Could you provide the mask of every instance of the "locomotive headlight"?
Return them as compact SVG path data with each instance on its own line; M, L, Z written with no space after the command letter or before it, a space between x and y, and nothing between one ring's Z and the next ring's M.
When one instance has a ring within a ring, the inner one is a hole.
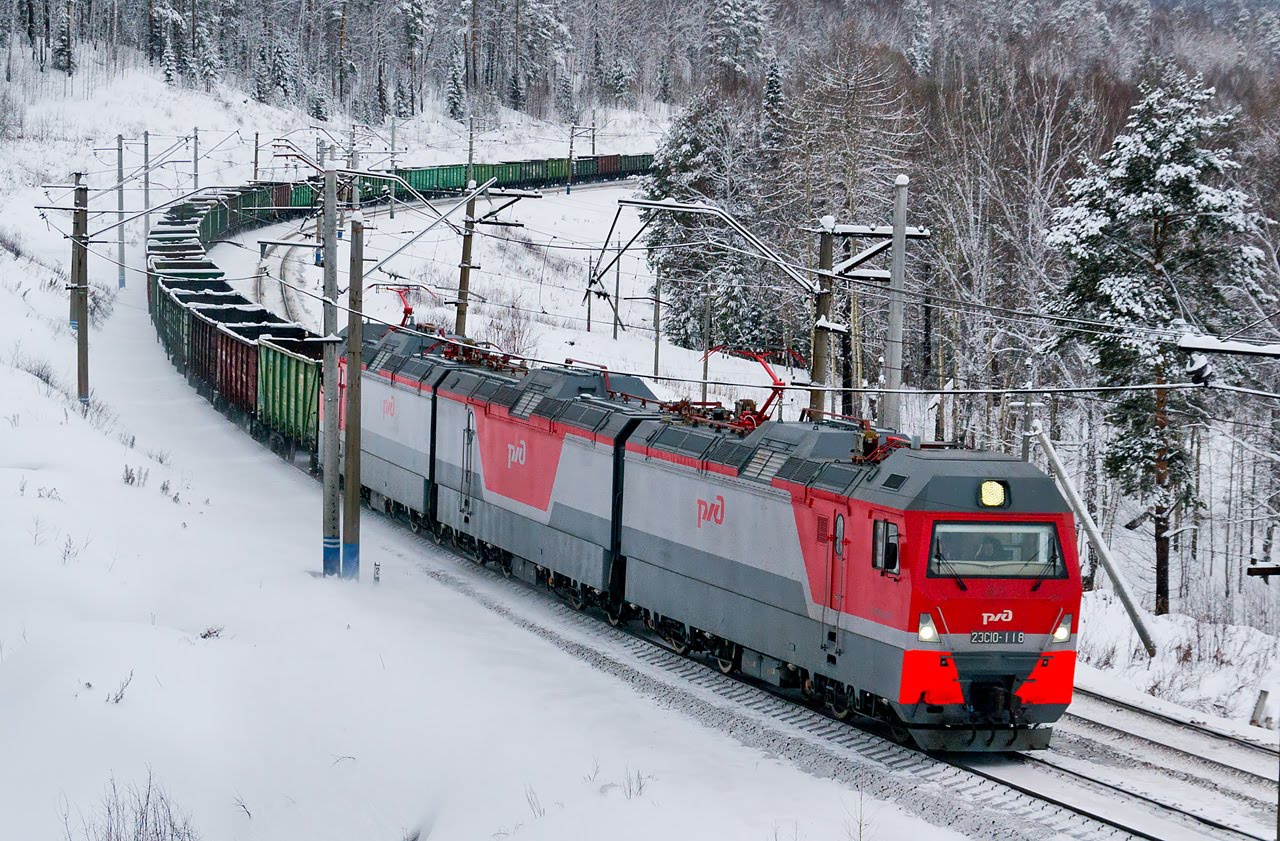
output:
M919 614L918 639L923 642L933 643L939 641L939 635L930 613Z
M979 500L982 507L1005 507L1007 500L1007 489L1004 482L993 480L982 481L979 490Z
M1059 643L1065 642L1070 639L1073 620L1073 614L1065 614L1057 627L1052 634L1053 641Z

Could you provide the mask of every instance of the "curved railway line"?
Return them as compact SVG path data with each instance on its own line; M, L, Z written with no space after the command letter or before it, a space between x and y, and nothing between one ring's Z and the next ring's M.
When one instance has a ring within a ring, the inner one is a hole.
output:
M956 758L936 756L897 743L868 729L850 727L792 699L678 653L636 624L618 629L553 597L531 582L506 580L498 571L472 563L447 563L430 539L418 535L417 542L432 549L407 558L426 575L603 672L616 676L659 704L680 711L751 746L787 760L813 775L832 777L871 796L889 800L927 820L974 836L1018 839L1128 837L1151 839L1260 839L1269 838L1161 798L1108 781L1051 752L1046 758L1021 754ZM1252 777L1257 785L1275 779L1249 762L1221 756L1226 750L1133 733L1118 724L1087 715L1073 716L1084 727L1096 727L1150 744L1210 769ZM1275 766L1276 749L1079 690L1082 696L1195 733L1197 737L1233 745L1229 751L1247 751ZM290 322L294 317L282 285L281 303ZM261 278L255 288L261 302L265 297ZM455 556L476 560L458 548Z

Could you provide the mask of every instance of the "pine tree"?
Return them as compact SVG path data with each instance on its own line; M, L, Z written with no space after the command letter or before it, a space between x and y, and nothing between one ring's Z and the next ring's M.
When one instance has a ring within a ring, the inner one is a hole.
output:
M314 119L325 123L329 120L331 113L329 98L326 92L322 90L315 90L310 94L308 105L308 114Z
M760 0L714 0L708 22L710 35L709 48L712 63L716 66L722 86L732 90L742 78L756 71L762 59L766 13Z
M927 0L909 0L904 13L911 31L911 40L907 53L907 58L912 67L918 75L925 76L930 73L932 62L932 43L933 37L931 8Z
M508 87L508 98L510 107L516 110L522 110L526 104L526 95L524 83L521 77L521 73L514 70L511 74Z
M1179 332L1184 319L1216 331L1238 325L1241 294L1257 294L1260 254L1245 241L1245 231L1256 219L1243 192L1214 185L1237 166L1229 149L1219 146L1235 115L1208 111L1214 90L1166 65L1154 85L1141 85L1142 100L1132 110L1124 131L1097 163L1085 161L1085 173L1068 184L1070 205L1056 209L1048 239L1070 262L1070 278L1053 306L1059 312L1100 321L1110 326L1079 339L1090 348L1105 385L1163 384L1179 379L1182 358L1170 338ZM1115 432L1104 455L1104 466L1125 491L1150 502L1155 528L1155 612L1169 612L1169 521L1178 508L1189 503L1191 466L1179 425L1170 421L1171 415L1194 412L1197 398L1185 391L1160 389L1122 393L1107 417Z
M161 60L162 73L164 80L167 85L173 86L178 84L180 77L178 58L174 48L173 39L166 35Z
M776 168L785 147L787 130L787 121L780 69L776 58L771 58L767 66L762 105L761 147L764 154L764 163L771 168Z
M259 44L254 69L253 95L256 100L263 103L269 103L272 97L273 87L271 80L271 63L267 43L264 41Z
M635 78L630 66L619 56L614 62L609 75L609 91L618 103L627 103L631 97L631 88Z
M269 74L272 86L282 101L287 102L293 101L299 92L299 84L303 76L299 61L291 41L284 37L277 37L271 57Z
M192 59L191 75L197 84L203 86L205 90L210 90L221 78L223 67L222 59L217 47L209 36L206 27L202 24L197 27L196 34L196 51Z
M381 124L392 109L391 95L388 89L384 69L384 65L380 62L378 66L375 96L373 103L373 118L376 123Z
M460 46L455 52L451 65L446 96L446 107L449 118L455 120L463 120L466 116L466 98L463 63L463 56Z
M71 29L71 23L69 14L61 19L57 33L56 39L53 46L51 66L56 70L64 72L69 76L75 72L77 65Z
M399 118L409 118L414 115L412 99L409 87L405 80L402 78L397 80L395 91L395 115Z
M561 72L558 77L556 95L556 109L564 120L572 123L576 120L577 112L574 99L574 89L572 75L566 70Z

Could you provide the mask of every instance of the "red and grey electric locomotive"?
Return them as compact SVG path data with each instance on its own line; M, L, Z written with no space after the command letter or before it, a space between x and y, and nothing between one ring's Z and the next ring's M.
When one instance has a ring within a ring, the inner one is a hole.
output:
M1050 478L1033 466L1001 454L925 445L863 423L832 418L814 422L774 422L747 400L730 412L661 404L640 380L577 364L529 369L460 345L392 331L365 350L361 482L371 502L476 553L477 557L557 591L577 608L600 608L610 622L643 621L678 651L705 652L724 673L739 672L825 705L835 717L864 716L885 722L893 733L929 750L1021 750L1047 747L1053 723L1071 701L1081 588L1071 512Z

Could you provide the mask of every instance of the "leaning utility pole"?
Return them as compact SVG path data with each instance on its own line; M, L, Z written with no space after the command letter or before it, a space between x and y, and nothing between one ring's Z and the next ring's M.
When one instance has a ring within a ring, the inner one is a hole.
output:
M815 325L812 333L811 386L809 407L810 419L815 421L822 416L824 396L823 387L826 383L828 375L828 360L829 338L827 325L829 321L832 299L832 271L834 259L834 241L835 217L828 215L821 218L819 265L819 280L820 288L816 297L816 312Z
M324 202L322 212L324 265L323 330L324 334L322 384L324 395L324 429L322 474L323 486L322 514L323 520L322 562L324 576L337 575L340 571L340 550L338 484L338 424L337 317L336 313L337 287L337 248L336 233L337 211L337 164L330 161L324 171Z
M902 349L903 339L905 254L906 238L906 211L908 176L901 173L895 180L895 191L891 253L888 317L888 331L885 360L886 391L882 396L882 420L884 425L895 430L901 427L901 396L898 392L902 387Z
M475 224L475 198L473 194L467 202L463 236L462 257L460 268L458 297L456 308L455 333L460 336L465 336L468 306L469 286ZM475 190L474 171L474 117L469 117L468 159L466 173L467 190L471 191Z
M124 221L124 169L123 162L124 148L123 135L117 134L117 194L118 216L119 223L117 229L118 253L118 288L122 289L126 286Z
M342 578L359 580L360 561L361 445L361 386L363 331L362 304L364 227L362 213L357 209L350 218L350 257L348 303L348 324L345 405L345 487L342 530Z
M77 336L78 384L78 397L81 404L88 406L90 393L88 368L89 362L88 345L89 327L88 285L87 277L88 211L88 186L81 183L81 175L77 172L74 199L75 206L72 233L72 271L70 282L74 310L72 324Z

